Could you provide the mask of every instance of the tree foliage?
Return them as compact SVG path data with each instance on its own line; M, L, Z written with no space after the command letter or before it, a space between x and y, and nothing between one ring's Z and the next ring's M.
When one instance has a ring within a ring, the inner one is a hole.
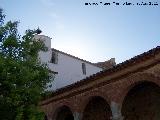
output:
M50 77L48 68L46 64L41 64L38 58L38 53L40 50L45 51L47 51L47 49L43 43L34 39L34 35L36 35L38 31L34 30L27 30L25 35L21 38L19 34L17 29L18 23L17 21L14 22L10 21L4 24L4 20L5 16L3 13L2 9L0 9L0 120L39 120L43 119L43 115L41 111L39 110L38 105L39 100L40 102L41 96L44 92L46 88L46 84L50 82Z

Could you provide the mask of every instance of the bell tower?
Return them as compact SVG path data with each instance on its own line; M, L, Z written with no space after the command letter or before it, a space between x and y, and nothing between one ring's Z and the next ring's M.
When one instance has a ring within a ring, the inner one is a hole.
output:
M51 38L47 36L43 35L35 35L34 38L36 40L42 41L48 49L48 51L44 52L45 51L40 51L39 54L39 58L42 63L46 63L50 62L52 53L51 46Z

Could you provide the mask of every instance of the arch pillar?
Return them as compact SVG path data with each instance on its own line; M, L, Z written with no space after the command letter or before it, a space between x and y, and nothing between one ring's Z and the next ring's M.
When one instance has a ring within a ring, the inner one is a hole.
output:
M54 120L50 117L48 117L48 120Z
M74 114L73 112L74 120L82 120L82 113L78 112L74 112Z
M121 113L121 105L113 101L112 100L111 105L112 116L111 120L123 120L123 117Z

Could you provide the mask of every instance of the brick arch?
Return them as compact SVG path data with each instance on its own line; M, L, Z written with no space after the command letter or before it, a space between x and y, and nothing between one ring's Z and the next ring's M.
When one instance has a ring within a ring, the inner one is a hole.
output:
M79 104L80 102L79 107L79 112L83 113L83 112L85 108L89 102L93 97L100 97L104 99L109 106L110 106L110 100L107 95L104 94L104 92L102 92L99 90L95 91L92 91L87 94L88 95L82 96L81 102L80 100Z
M157 119L160 113L159 111L160 105L160 100L159 102L160 96L160 89L159 84L158 86L155 82L147 81L143 81L141 82L137 82L134 86L127 94L127 95L124 100L122 105L121 112L124 118L125 119L130 120L135 119L146 120L150 120Z
M44 120L48 120L48 118L46 114L44 117Z
M54 120L56 120L56 118L58 114L61 110L61 109L65 107L68 108L69 112L70 110L73 116L73 110L68 106L63 104L63 105L60 106L56 109L55 109L54 113L53 113L51 118Z
M45 116L44 120L45 120L46 116L48 120L50 116L50 110L45 107L40 106L40 110L44 113L44 118Z
M121 107L122 107L123 102L129 91L134 87L139 84L143 82L150 82L155 84L159 86L160 88L160 77L158 77L151 73L137 73L136 75L128 77L124 86L121 90L121 91L117 98Z
M52 118L54 120L53 118L55 117L57 113L61 108L65 106L69 108L69 109L72 113L73 114L74 113L74 109L73 105L69 102L63 102L59 103L58 102L55 106L54 104L54 109L52 110L50 118Z
M106 100L104 97L97 95L99 96L90 96L87 100L87 102L83 111L83 113L82 120L95 120L99 119L104 120L108 120L112 117L112 113L110 105Z

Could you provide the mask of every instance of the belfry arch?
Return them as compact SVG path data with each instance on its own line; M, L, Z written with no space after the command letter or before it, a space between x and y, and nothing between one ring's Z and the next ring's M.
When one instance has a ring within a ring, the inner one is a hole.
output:
M65 106L62 106L56 110L55 114L54 112L53 120L74 120L74 117L72 112L69 107L64 105Z
M124 119L125 120L159 120L160 116L160 87L156 84L152 82L147 82L143 81L138 83L134 86L130 90L127 94L123 102L122 107L122 115Z
M82 120L99 120L97 119L102 120L110 120L110 119L112 115L111 110L109 105L106 101L106 100L101 97L97 96L93 96L95 97L91 97L83 112L83 115Z

